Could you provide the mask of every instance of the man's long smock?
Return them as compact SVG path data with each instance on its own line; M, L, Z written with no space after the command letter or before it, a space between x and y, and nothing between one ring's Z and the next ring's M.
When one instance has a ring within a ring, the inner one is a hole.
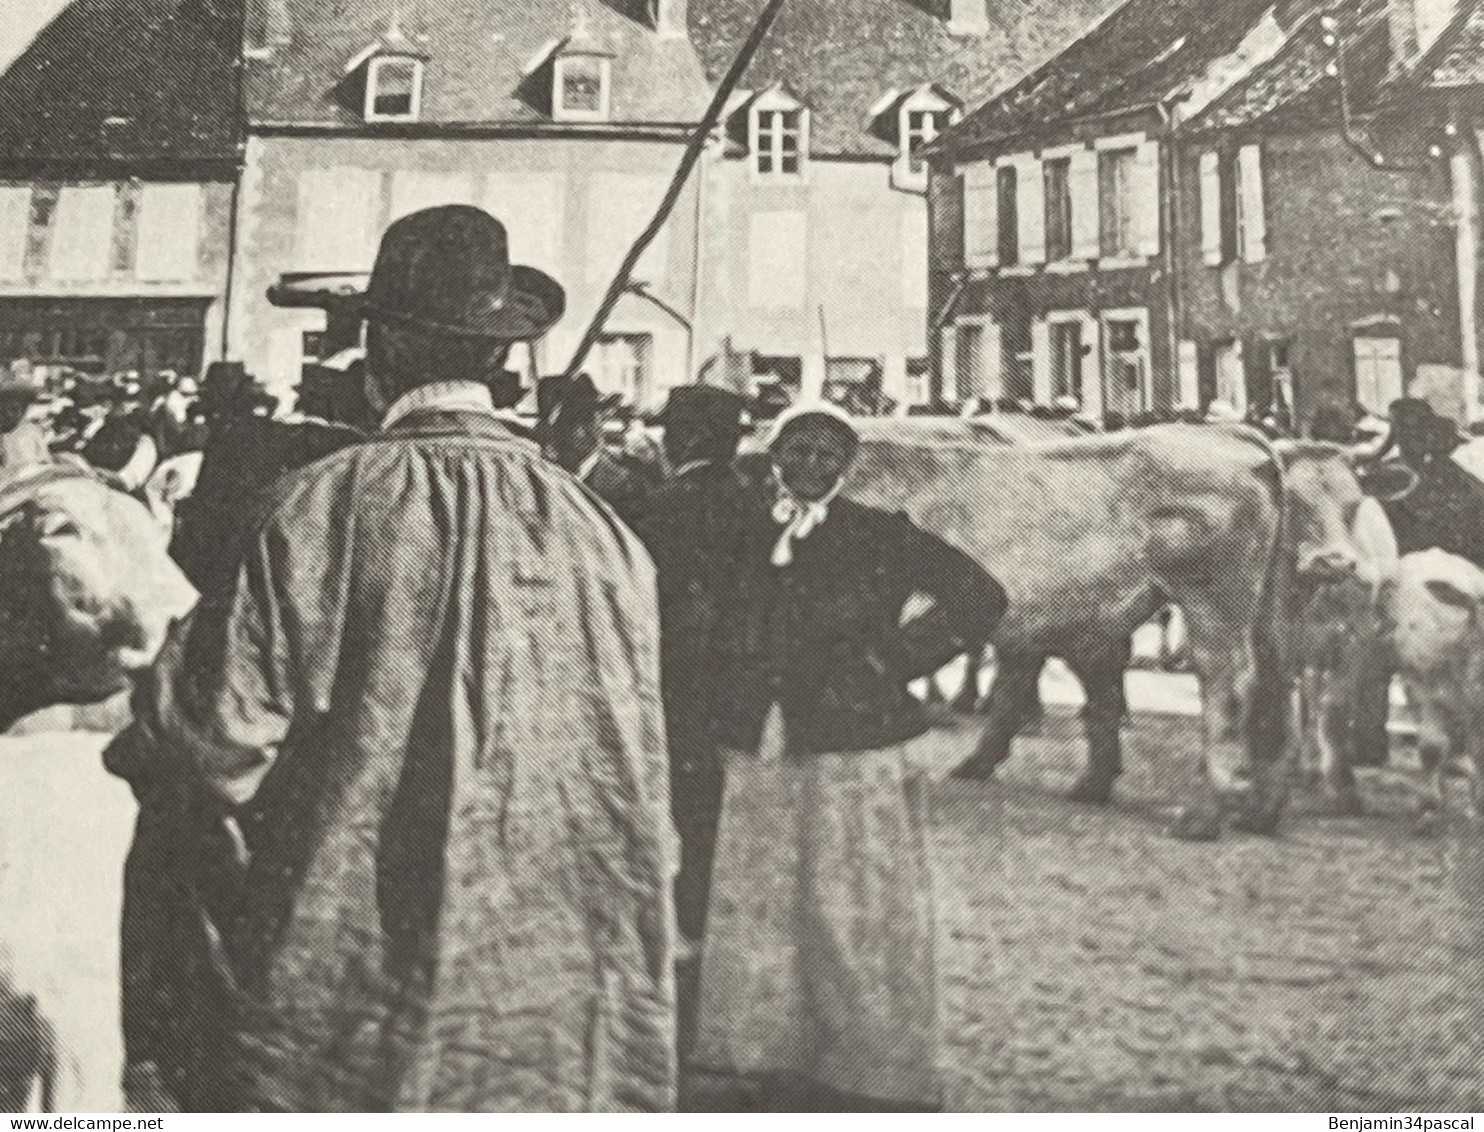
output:
M237 817L250 859L217 922L233 974L223 1084L238 1105L291 1110L659 1110L674 1103L673 1000L670 947L672 849L652 567L636 540L580 486L486 415L448 412L418 415L286 478L251 540L230 601L200 610L162 653L146 728L157 765L131 771L193 775Z

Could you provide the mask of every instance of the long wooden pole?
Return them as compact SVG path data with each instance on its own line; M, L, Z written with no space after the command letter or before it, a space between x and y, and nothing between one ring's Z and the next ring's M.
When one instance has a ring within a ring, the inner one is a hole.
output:
M628 251L585 333L564 372L569 378L577 373L595 344L619 299L628 288L632 273L644 253L667 221L727 104L786 0L769 0L715 92L705 114L688 143L676 172L652 219Z

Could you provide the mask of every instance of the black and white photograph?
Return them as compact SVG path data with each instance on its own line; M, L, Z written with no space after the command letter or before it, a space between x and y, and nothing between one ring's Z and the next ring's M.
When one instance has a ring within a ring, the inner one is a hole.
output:
M1484 0L0 0L0 1109L13 1114L136 1114L134 1128L170 1129L193 1113L1311 1114L1312 1128L1470 1130L1484 1092Z

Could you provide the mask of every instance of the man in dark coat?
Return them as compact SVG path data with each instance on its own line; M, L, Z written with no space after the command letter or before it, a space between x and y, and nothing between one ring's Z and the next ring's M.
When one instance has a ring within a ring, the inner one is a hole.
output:
M639 531L657 567L661 622L662 683L669 740L674 819L681 842L681 865L676 887L677 917L682 934L693 942L702 939L721 801L722 779L718 756L709 738L714 687L713 642L719 598L739 560L748 489L733 467L741 434L745 400L737 394L704 385L674 388L662 413L664 455L671 469L670 478L651 498Z
M582 373L570 378L561 375L544 378L537 386L538 418L548 457L576 477L613 508L616 514L632 528L641 522L654 482L638 465L610 451L603 439L604 418L618 401L616 396L601 397L590 375Z
M564 290L541 271L509 264L505 227L483 210L452 204L408 214L386 230L363 304L368 324L367 370L384 413L378 433L280 479L248 525L238 572L224 601L205 603L173 632L137 699L134 731L111 747L109 763L147 800L187 788L186 816L224 831L223 880L201 879L200 917L217 928L213 952L230 990L205 1100L217 1111L654 1111L674 1107L671 898L674 847L668 807L653 568L634 537L499 420L486 379L515 342L538 339L563 314Z

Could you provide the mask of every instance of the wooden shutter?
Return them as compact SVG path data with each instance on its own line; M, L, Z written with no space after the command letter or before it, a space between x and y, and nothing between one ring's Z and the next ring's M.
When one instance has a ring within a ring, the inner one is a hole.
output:
M993 267L999 264L997 173L993 163L985 162L965 167L962 179L964 202L964 264L969 267Z
M1097 258L1100 252L1099 160L1097 151L1084 149L1072 153L1069 183L1072 218L1072 259L1089 260Z
M202 204L200 184L147 184L142 187L138 212L135 263L135 277L142 281L193 281L199 276L199 252Z
M1051 324L1042 318L1032 322L1031 329L1032 379L1032 400L1039 405L1050 405L1053 399Z
M1159 254L1161 243L1160 221L1161 203L1159 164L1159 143L1155 141L1144 141L1136 149L1131 196L1134 244L1137 254L1151 258Z
M1241 253L1244 261L1251 263L1260 262L1266 258L1267 234L1261 146L1253 144L1241 147L1237 155L1237 164L1239 183Z
M754 212L750 222L749 243L749 302L752 307L763 309L797 309L804 305L806 295L807 217L803 211Z
M1046 259L1046 207L1043 163L1035 157L1022 156L1015 159L1018 193L1017 210L1020 262L1024 264L1043 264Z
M1196 409L1200 408L1199 351L1197 343L1189 340L1181 340L1178 344L1177 375L1177 386L1176 393L1177 403L1181 408Z
M998 324L992 322L984 325L981 343L981 373L982 387L980 391L992 397L1002 397L1004 388L1002 330Z
M374 261L379 235L378 229L381 195L381 173L376 170L343 166L303 171L299 176L295 271L339 272L368 270Z
M928 218L925 205L921 201L909 199L901 223L902 275L902 297L905 308L911 311L925 312L928 306Z
M31 186L0 186L0 281L17 281L24 278L32 202Z
M475 198L472 174L413 171L397 171L392 179L389 223L416 211L447 204L474 204Z
M492 173L486 177L482 195L482 206L506 226L511 262L537 267L561 278L574 274L566 268L564 239L569 227L566 220L568 183L565 173L523 171Z
M1221 162L1219 153L1215 151L1201 152L1199 159L1200 228L1203 261L1208 265L1219 266L1222 262Z
M109 276L117 193L113 185L69 187L61 189L54 219L50 263L50 277L62 281L99 281Z

